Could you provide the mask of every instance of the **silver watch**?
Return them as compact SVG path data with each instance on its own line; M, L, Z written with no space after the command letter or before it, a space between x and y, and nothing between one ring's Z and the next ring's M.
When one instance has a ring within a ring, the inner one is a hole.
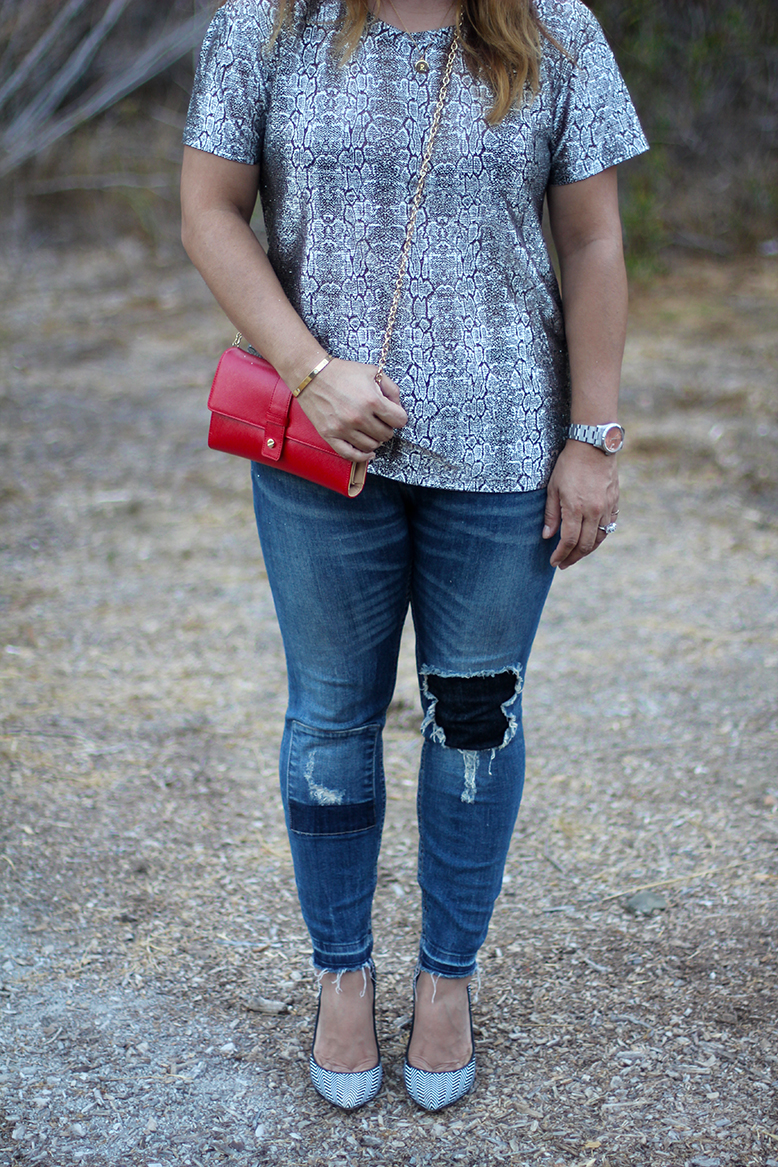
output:
M615 455L621 450L624 444L625 431L617 422L595 425L570 424L567 431L567 438L593 445L607 455Z

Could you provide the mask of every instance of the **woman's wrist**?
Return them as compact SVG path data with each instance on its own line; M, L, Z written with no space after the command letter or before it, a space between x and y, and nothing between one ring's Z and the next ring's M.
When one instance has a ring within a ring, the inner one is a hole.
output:
M603 423L595 424L570 423L566 435L568 440L577 443L588 445L607 455L614 455L620 452L624 443L625 433L624 429L618 422L611 421Z
M303 391L301 387L305 382L310 383L307 378L316 379L312 375L314 370L318 368L317 377L334 358L312 337L312 343L301 348L293 353L284 352L278 361L274 361L272 355L265 354L277 370L286 384L295 395Z
M333 358L326 354L312 369L292 391L293 396L298 397L308 386L331 362Z

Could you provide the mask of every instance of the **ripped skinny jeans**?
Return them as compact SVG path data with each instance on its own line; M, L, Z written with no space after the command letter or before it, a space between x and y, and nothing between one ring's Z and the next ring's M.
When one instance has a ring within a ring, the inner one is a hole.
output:
M529 653L553 575L549 562L554 544L541 540L546 492L476 493L406 485L370 474L362 495L351 500L272 468L254 465L252 475L258 531L285 647L290 692L280 759L281 788L302 913L311 936L315 968L341 971L361 968L372 951L371 911L386 800L381 734L394 688L401 634L409 602L414 622L424 733L417 797L419 832L418 878L422 894L421 969L450 978L473 974L501 885L506 857L522 794L524 769L521 693Z

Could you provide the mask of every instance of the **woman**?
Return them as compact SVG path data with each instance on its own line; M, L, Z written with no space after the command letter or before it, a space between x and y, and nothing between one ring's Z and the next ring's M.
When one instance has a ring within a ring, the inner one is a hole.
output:
M393 688L402 625L410 602L415 625L424 732L418 796L422 932L404 1080L414 1100L434 1111L469 1091L476 1075L468 991L496 898L523 787L522 685L530 649L555 567L567 568L595 550L614 527L619 500L615 457L624 433L615 423L627 299L615 167L647 146L600 27L580 0L290 0L232 0L219 10L205 40L185 136L182 192L184 245L228 316L292 387L308 382L298 401L321 435L343 456L370 464L366 488L354 501L262 465L252 467L257 524L288 658L289 702L281 754L281 784L298 889L321 988L311 1061L313 1085L333 1103L351 1109L378 1094L382 1069L374 1025L371 909L385 800L380 737ZM384 376L375 374L419 169L448 64L450 76ZM564 308L541 228L545 195L560 267ZM269 240L267 257L248 226L259 191Z

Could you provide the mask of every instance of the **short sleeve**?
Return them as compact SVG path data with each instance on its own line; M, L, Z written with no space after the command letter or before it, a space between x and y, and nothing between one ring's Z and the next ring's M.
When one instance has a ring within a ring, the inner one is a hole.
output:
M272 26L266 15L267 6L260 1L234 0L219 9L208 29L202 47L184 133L184 144L232 161L255 164L260 161L267 98L268 60L265 48Z
M572 60L558 56L557 93L551 161L550 184L561 185L583 180L642 153L649 148L632 102L613 55L597 20L582 4L570 5L585 14L579 21L571 51Z

